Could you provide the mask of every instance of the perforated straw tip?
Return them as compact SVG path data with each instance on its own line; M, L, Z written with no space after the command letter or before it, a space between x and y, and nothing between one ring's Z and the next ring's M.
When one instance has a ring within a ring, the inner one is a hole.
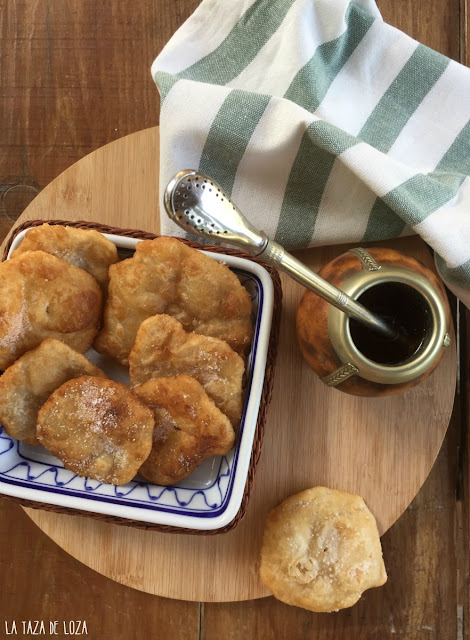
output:
M187 169L178 172L169 182L164 193L164 206L168 216L179 225L179 219L176 211L174 207L174 195L178 187L185 179L196 175L196 171L191 169Z

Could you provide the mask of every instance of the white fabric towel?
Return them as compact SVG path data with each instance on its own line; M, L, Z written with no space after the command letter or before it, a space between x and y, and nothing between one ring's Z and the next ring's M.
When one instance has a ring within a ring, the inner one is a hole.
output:
M161 192L175 173L182 169L197 169L215 179L250 221L288 249L337 243L374 241L417 232L435 251L437 267L448 285L470 308L470 70L424 46L384 22L373 0L205 0L172 38L152 65L152 73L162 95L161 118ZM182 236L180 228L162 215L162 233Z

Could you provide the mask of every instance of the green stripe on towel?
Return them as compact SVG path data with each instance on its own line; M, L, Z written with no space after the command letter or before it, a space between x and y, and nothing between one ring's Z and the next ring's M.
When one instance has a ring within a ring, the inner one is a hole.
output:
M368 221L367 228L361 241L366 242L394 238L399 236L403 231L406 225L404 221L381 199L377 198L371 210Z
M296 103L312 113L317 109L335 78L365 35L375 20L367 13L354 5L349 5L346 14L347 29L341 36L330 42L320 45L311 59L297 74L283 97Z
M304 134L295 160L292 167L284 196L281 212L275 236L275 240L288 248L299 248L308 246L311 242L323 192L336 157L347 149L356 144L356 139L326 122L317 120L309 125Z
M227 84L241 73L256 56L260 50L278 29L295 0L278 0L274 2L270 0L258 0L244 14L223 42L212 52L179 74L179 78L194 79L200 82L223 85ZM226 10L230 11L229 5Z
M470 280L470 260L457 267L453 268L447 267L445 262L439 254L435 254L435 261L438 269L442 277L446 279L450 283L468 290L468 284Z
M400 236L405 226L404 220L395 213L392 207L411 225L417 224L440 206L455 197L463 182L470 173L470 153L469 149L470 131L470 123L467 123L444 155L434 171L425 176L421 175L412 178L392 191L384 197L385 202L379 198L376 201L370 215L363 241L370 241ZM410 206L402 199L411 196ZM419 201L420 193L425 197L423 202ZM406 214L410 207L410 216Z
M165 99L171 88L178 82L179 78L169 73L160 71L155 74L155 81L159 89L162 103Z
M358 137L362 140L385 153L391 148L409 119L435 84L449 64L448 59L420 44L385 93L361 130ZM407 204L402 202L402 198L413 184L404 183L403 190L399 187L377 201L371 211L366 231L362 240L366 241L399 236L405 227L405 219L399 218L407 213ZM418 210L414 208L414 213L410 213L410 218L415 219ZM416 181L419 186L422 182L422 176Z
M390 149L405 125L445 70L449 63L448 59L422 45L419 45L380 100L358 135L360 139L385 153Z
M457 191L442 183L423 174L418 174L405 182L388 193L382 198L405 222L411 226L415 226L424 220L428 215L448 202L455 196Z
M470 175L470 120L462 129L437 166L435 172L452 172L458 175L466 176Z
M251 137L270 100L269 96L236 90L232 90L221 106L211 126L203 149L199 166L199 170L218 182L226 194L230 197L238 167Z

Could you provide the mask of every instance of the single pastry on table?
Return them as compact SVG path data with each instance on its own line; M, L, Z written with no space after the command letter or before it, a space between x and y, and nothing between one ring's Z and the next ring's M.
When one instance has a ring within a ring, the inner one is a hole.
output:
M38 412L37 434L38 440L70 470L79 475L115 485L127 484L133 478L151 451L154 422L153 412L123 384L100 377L83 376L66 382L53 393Z
M315 487L289 497L269 513L265 526L261 554L260 578L276 598L288 604L319 612L331 612L354 605L366 589L383 585L387 579L376 521L361 497L344 492L323 487Z
M129 357L131 387L141 384L153 378L168 377L183 374L193 377L198 381L215 404L230 420L233 426L238 426L242 412L242 383L244 371L244 360L226 343L219 339L186 332L180 322L165 313L146 319L138 330L135 342Z
M75 351L67 345L59 340L53 339L46 339L39 346L23 355L0 376L0 421L8 434L12 437L30 444L39 445L36 435L36 424L39 409L54 391L65 382L73 378L85 375L106 377L104 373L90 362L85 356Z
M149 456L140 469L140 474L152 482L161 485L172 485L190 475L204 459L216 455L226 455L233 445L235 434L229 420L215 405L198 382L193 378L186 375L180 375L172 377L152 379L132 390L153 411L155 420L152 450Z
M90 229L80 229L59 225L50 225L46 223L27 231L19 247L12 253L13 257L29 251L41 250L55 256L76 267L83 269L95 278L105 294L107 289L109 278L108 271L110 265L118 262L117 246L98 232Z
M96 336L101 319L102 305L102 292L96 280L84 270L70 265L57 257L42 251L28 251L0 264L0 370L5 370L27 351L36 347L46 338L58 338L80 353L87 351Z
M110 279L107 302L105 307L103 327L94 344L96 351L114 358L126 366L129 355L141 323L150 316L166 313L181 322L185 330L225 340L238 353L244 354L251 344L253 330L251 298L234 273L225 265L173 238L161 237L139 242L133 257L111 266L109 271Z

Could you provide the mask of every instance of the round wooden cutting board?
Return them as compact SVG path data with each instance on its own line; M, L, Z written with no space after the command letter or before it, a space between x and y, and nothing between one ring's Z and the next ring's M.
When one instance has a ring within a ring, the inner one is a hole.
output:
M179 599L203 601L231 601L258 598L269 594L258 578L258 560L264 521L268 510L293 493L319 484L360 494L376 516L380 532L385 532L407 507L425 480L439 450L450 418L454 396L456 372L455 346L450 347L435 373L418 387L403 394L381 399L351 397L321 384L302 359L296 342L294 316L303 289L283 276L284 298L280 341L273 397L266 426L264 445L246 518L232 532L223 535L193 536L148 532L83 518L25 509L33 521L60 546L83 563L114 580L146 592ZM19 220L46 219L90 220L117 226L159 232L159 218L157 207L158 149L158 128L153 128L125 137L94 152L67 170L38 195ZM297 252L297 256L314 269L345 250L345 246ZM430 265L432 260L424 244L417 238L407 238L385 244L413 255Z

